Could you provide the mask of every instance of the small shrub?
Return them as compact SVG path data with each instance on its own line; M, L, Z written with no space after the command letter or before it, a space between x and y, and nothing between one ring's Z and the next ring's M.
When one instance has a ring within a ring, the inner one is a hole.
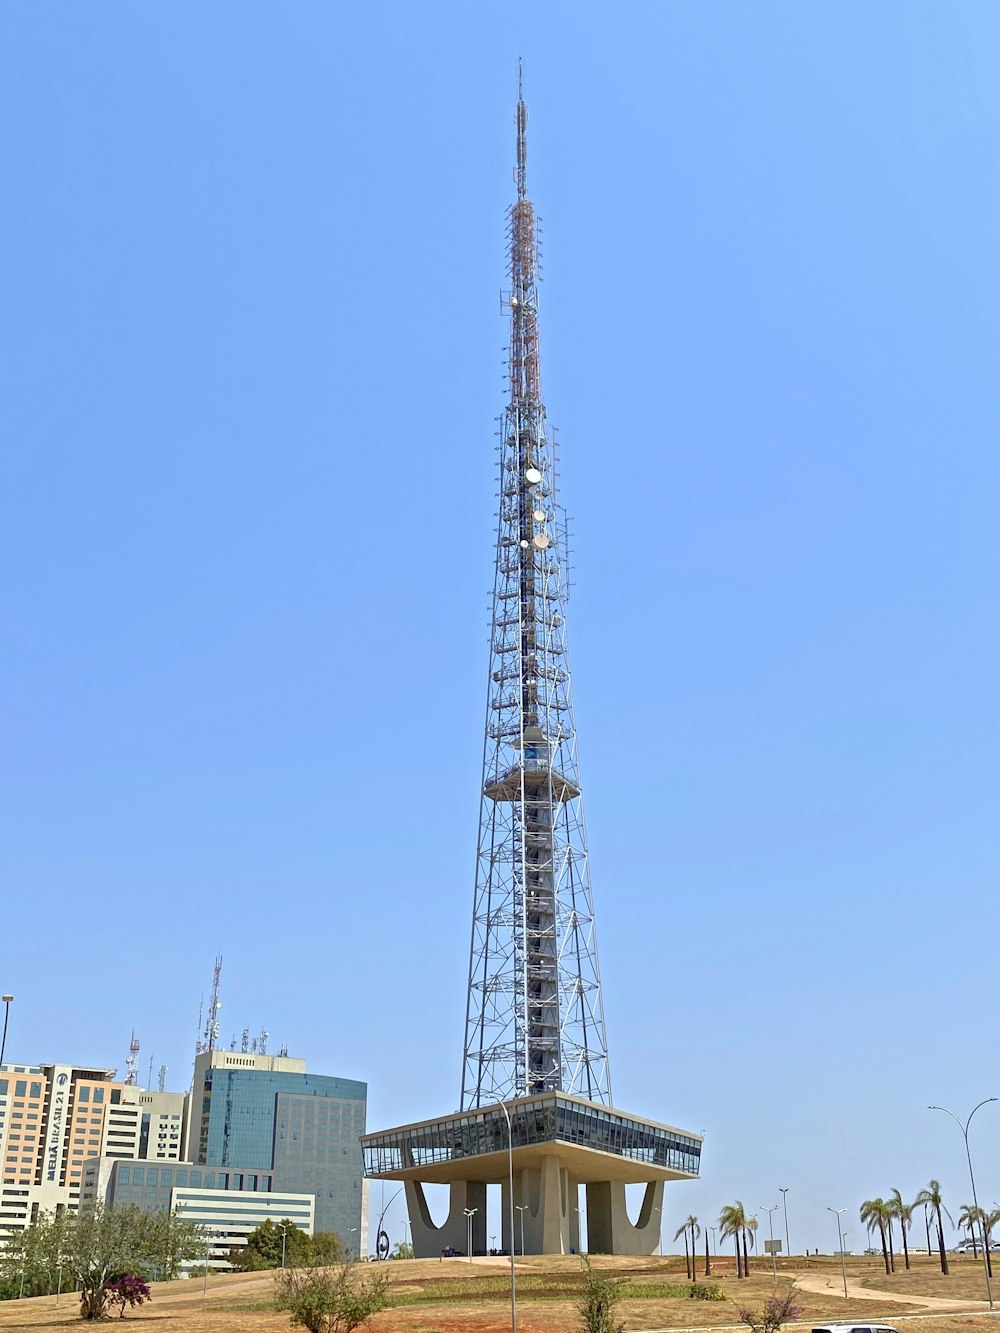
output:
M752 1333L778 1333L784 1323L794 1321L802 1311L794 1302L794 1291L790 1291L783 1297L775 1296L766 1302L760 1315L746 1307L739 1308L738 1315L740 1321L748 1325Z
M106 1285L105 1290L106 1304L111 1307L120 1306L119 1319L124 1317L126 1307L136 1307L151 1299L150 1287L140 1276L126 1273Z
M580 1327L581 1333L624 1333L624 1324L614 1322L614 1310L624 1294L623 1288L627 1285L624 1281L604 1277L593 1269L588 1257L583 1256L584 1282L577 1309L583 1321Z
M695 1282L690 1285L688 1295L691 1299L705 1301L724 1301L726 1297L721 1287L716 1284Z

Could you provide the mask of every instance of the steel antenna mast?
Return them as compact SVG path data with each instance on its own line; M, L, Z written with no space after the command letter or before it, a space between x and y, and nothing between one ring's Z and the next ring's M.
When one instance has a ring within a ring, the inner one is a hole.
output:
M538 321L538 230L534 206L527 196L527 113L520 71L516 121L516 201L508 211L509 394L500 432L499 499L484 753L464 1055L462 1109L485 1106L513 1097L563 1090L610 1106L611 1090L564 614L566 591L553 442L541 396Z

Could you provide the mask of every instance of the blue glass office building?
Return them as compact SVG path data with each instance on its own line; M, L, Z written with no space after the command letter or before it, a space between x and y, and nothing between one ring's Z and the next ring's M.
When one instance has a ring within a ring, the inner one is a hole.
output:
M209 1167L272 1173L274 1190L315 1194L315 1230L337 1232L349 1247L362 1254L368 1225L365 1213L360 1137L365 1131L367 1084L353 1080L307 1073L302 1060L219 1051L196 1058L187 1156L189 1161Z

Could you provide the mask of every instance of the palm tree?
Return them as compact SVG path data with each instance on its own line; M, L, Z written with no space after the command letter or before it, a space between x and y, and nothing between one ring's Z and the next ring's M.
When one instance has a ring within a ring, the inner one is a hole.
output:
M890 1273L890 1260L886 1240L886 1225L891 1220L890 1208L883 1199L877 1198L863 1202L860 1209L860 1220L871 1230L877 1225L879 1230L886 1274Z
M957 1223L959 1230L967 1230L972 1241L974 1258L978 1258L978 1250L975 1226L982 1219L982 1210L973 1205L966 1204L962 1206L962 1210L958 1216Z
M749 1263L747 1246L749 1241L750 1248L754 1248L755 1240L755 1235L758 1225L758 1220L756 1216L747 1216L743 1230L744 1270L746 1275L749 1276Z
M684 1221L678 1228L674 1234L674 1241L683 1235L685 1248L685 1252L686 1274L689 1281L693 1281L691 1258L689 1253L688 1238L690 1217Z
M905 1268L909 1271L911 1266L909 1256L907 1231L912 1222L912 1217L915 1205L904 1203L899 1189L893 1189L891 1194L890 1205L894 1216L900 1221L904 1254Z
M940 1182L935 1179L931 1179L927 1187L919 1192L914 1202L914 1206L927 1205L933 1208L936 1220L938 1243L941 1270L943 1274L948 1275L949 1271L948 1261L943 1236L942 1211L952 1220L946 1209L943 1208Z
M747 1224L747 1216L742 1202L738 1200L734 1203L724 1206L720 1213L719 1221L720 1237L724 1240L729 1237L733 1238L735 1243L737 1262L737 1277L742 1278L746 1275L743 1270L743 1265L740 1247L740 1238L744 1231Z
M701 1229L697 1217L690 1214L685 1222L690 1232L691 1242L691 1280L695 1282L696 1276L696 1242L697 1236L701 1234Z
M992 1245L991 1234L993 1227L1000 1224L1000 1206L991 1211L982 1210L982 1218L986 1247L986 1262L988 1274L992 1279L991 1249Z

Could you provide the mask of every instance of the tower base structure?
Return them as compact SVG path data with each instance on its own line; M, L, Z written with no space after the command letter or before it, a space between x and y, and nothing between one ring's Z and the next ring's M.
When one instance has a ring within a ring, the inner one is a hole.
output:
M487 1253L486 1185L502 1185L502 1249L525 1254L566 1254L580 1251L579 1186L584 1185L588 1251L595 1254L652 1255L659 1249L664 1182L697 1178L703 1137L560 1092L550 1092L361 1136L366 1177L404 1181L415 1258L439 1257L444 1249L467 1253L471 1236L471 1253ZM423 1185L440 1182L450 1185L450 1211L440 1226L431 1219ZM628 1184L645 1185L637 1221L629 1220L625 1191ZM513 1184L514 1231L511 1236L511 1180Z

